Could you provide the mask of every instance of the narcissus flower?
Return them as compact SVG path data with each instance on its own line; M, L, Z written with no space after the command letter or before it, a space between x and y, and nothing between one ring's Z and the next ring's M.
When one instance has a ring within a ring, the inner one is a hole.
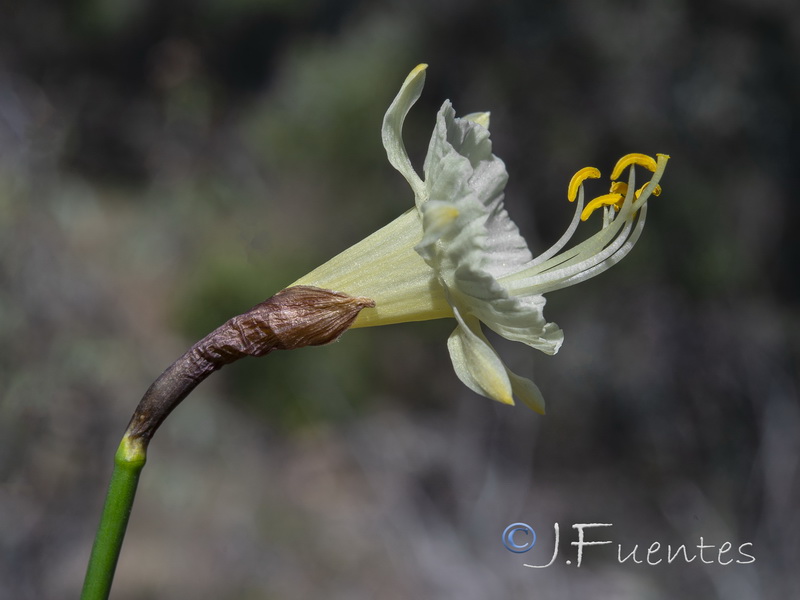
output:
M544 318L545 293L581 282L611 267L630 251L644 227L648 198L661 192L658 185L669 156L633 154L622 157L613 170L611 192L584 204L583 181L601 176L592 166L579 170L568 186L568 200L577 202L575 214L563 237L536 259L503 206L503 191L508 178L504 163L493 154L489 134L489 113L475 113L459 118L448 100L439 111L420 178L410 162L401 136L405 117L420 95L424 84L426 65L419 65L409 74L383 120L382 138L390 163L406 178L415 196L415 207L293 284L317 287L373 300L375 307L362 309L353 328L441 318L455 318L457 326L447 342L453 365L460 380L477 393L510 405L517 397L538 412L544 412L544 399L535 383L508 370L485 336L481 324L509 340L521 342L550 355L558 352L564 338L560 328ZM601 206L604 213L602 227L593 237L564 250L580 223ZM636 190L634 164L653 172L648 182ZM629 168L628 183L615 181Z
M280 292L226 322L193 345L153 382L136 408L115 457L114 472L88 568L82 598L107 597L149 441L169 414L210 374L243 357L330 343L349 328L440 318L455 318L456 326L447 343L456 374L472 391L510 405L516 396L538 412L544 412L544 400L535 383L508 370L483 333L484 325L503 337L554 355L564 340L560 328L544 319L544 293L584 281L616 263L630 251L643 229L648 197L661 193L658 184L669 157L629 154L615 165L610 192L584 205L583 181L601 176L597 168L580 169L568 185L568 200L577 201L575 214L565 234L548 250L535 259L503 206L503 192L507 179L506 167L491 151L488 113L474 113L458 119L448 100L438 113L421 178L412 166L402 140L403 121L423 89L426 65L420 65L409 74L385 116L381 133L390 163L406 178L415 196L415 207ZM564 250L580 222L601 207L604 214L601 230L587 240ZM645 185L636 190L634 164L654 173ZM629 168L628 182L616 181Z

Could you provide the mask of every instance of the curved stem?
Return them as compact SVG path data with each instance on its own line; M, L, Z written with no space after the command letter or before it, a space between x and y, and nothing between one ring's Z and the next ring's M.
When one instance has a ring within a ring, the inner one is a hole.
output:
M104 600L108 598L134 499L140 473L145 463L148 443L166 417L201 382L213 372L245 356L263 356L275 350L321 345L334 341L351 326L361 309L376 305L371 299L351 297L340 293L307 286L293 286L280 292L246 312L231 319L201 340L163 372L146 392L133 415L115 456L115 465L87 570L81 600Z
M80 600L106 600L109 595L117 563L136 492L139 476L146 461L146 442L139 438L132 438L126 433L121 442L115 456L115 463L99 526L96 535L89 562Z

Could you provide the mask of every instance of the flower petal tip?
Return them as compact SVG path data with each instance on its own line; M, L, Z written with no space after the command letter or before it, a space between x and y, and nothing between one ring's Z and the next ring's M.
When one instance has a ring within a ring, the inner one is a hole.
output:
M537 385L529 379L524 377L519 376L508 370L509 377L514 394L522 400L524 404L538 414L545 415L545 400Z
M477 112L468 114L461 118L473 122L483 127L488 130L490 125L490 112Z
M408 75L405 80L403 86L406 86L410 84L415 80L420 77L424 78L429 64L421 63L414 68Z

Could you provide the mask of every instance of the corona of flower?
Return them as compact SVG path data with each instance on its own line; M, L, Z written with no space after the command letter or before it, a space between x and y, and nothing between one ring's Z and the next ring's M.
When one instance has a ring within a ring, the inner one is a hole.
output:
M601 176L592 166L579 170L568 186L568 200L576 202L575 215L563 236L549 249L535 259L503 206L503 191L508 177L503 162L492 154L488 113L475 113L458 118L448 100L439 111L420 178L411 164L401 136L406 115L421 93L427 65L419 65L410 73L385 115L381 135L390 163L406 178L415 196L415 206L395 220L294 283L372 299L376 306L362 310L353 326L360 327L441 318L454 318L457 325L447 344L457 376L474 392L510 405L516 396L537 412L544 412L544 400L535 383L508 370L483 333L481 323L506 339L524 343L550 355L556 353L564 340L561 329L544 318L545 293L578 283L608 269L630 251L644 227L648 198L661 193L658 184L669 157L631 154L621 158L613 172L610 192L584 204L583 181ZM603 211L602 228L589 239L566 248L579 223L600 207ZM645 167L651 178L637 190L633 166ZM617 181L628 168L627 182Z

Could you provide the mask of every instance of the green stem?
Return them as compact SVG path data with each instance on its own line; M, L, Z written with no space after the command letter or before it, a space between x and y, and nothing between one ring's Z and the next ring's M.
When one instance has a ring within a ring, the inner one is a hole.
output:
M146 442L139 438L132 438L126 433L121 442L115 456L115 464L104 507L92 550L80 600L106 600L109 595L118 559L135 495L140 473L146 461Z

